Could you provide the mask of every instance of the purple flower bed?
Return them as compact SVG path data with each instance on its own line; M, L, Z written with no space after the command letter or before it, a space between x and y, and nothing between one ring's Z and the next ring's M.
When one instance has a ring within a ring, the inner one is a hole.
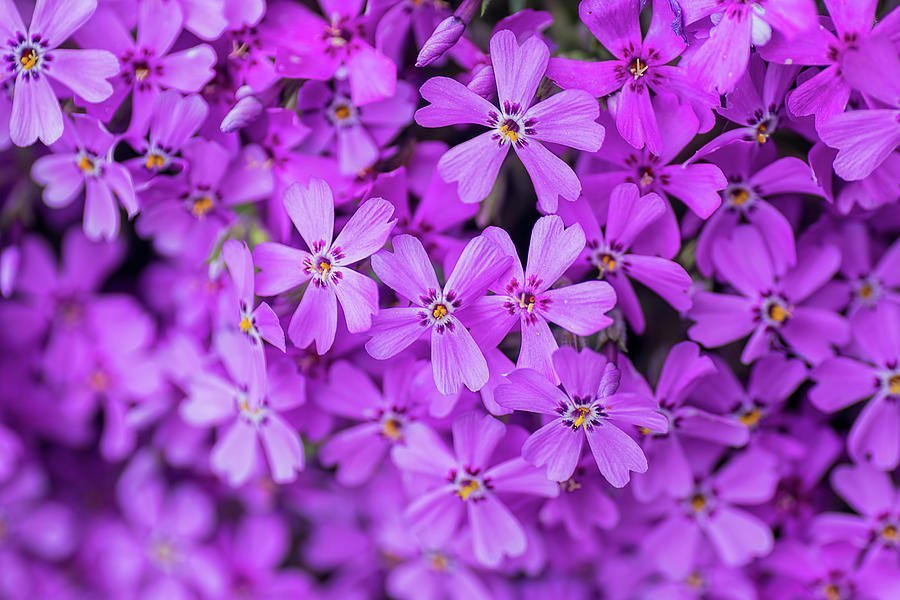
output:
M0 599L142 600L309 599L899 600L900 593L900 343L900 7L873 0L40 0L0 0L0 392Z

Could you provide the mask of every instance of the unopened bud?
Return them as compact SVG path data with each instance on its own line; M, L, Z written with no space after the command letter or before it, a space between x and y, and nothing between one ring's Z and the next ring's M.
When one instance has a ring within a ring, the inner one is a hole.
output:
M458 42L464 32L466 25L459 17L453 15L445 19L436 27L434 31L428 39L423 45L418 55L416 63L416 67L424 67L438 60L452 47Z

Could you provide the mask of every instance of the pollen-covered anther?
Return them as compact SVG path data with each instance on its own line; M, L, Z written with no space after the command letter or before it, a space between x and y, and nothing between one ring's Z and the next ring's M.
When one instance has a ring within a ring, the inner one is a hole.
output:
M753 408L749 410L744 412L739 416L738 420L743 424L749 427L753 427L757 425L761 419L762 415L761 411L757 408Z
M432 316L436 319L440 319L448 315L448 310L446 305L439 303L434 306L432 310Z
M520 308L525 310L529 313L532 313L536 302L535 296L531 294L522 293L519 297L518 302Z
M591 412L590 408L586 406L577 406L573 411L573 416L576 416L572 426L573 430L578 430L576 429L584 424L586 419L590 416Z
M37 52L34 48L27 48L22 52L20 56L19 61L23 69L30 70L36 66L38 61L39 56Z
M253 326L252 322L249 317L245 317L240 321L239 326L240 330L244 333L248 333Z
M649 67L649 66L639 58L636 58L630 65L628 70L633 76L634 80L637 80L644 76Z
M110 382L109 377L102 371L96 371L90 375L88 379L92 389L97 392L102 392L108 389Z
M196 217L201 218L211 211L214 205L213 199L208 196L203 196L194 200L191 210L192 214Z
M151 153L147 155L145 163L145 167L148 169L155 169L162 168L165 164L165 158L161 154L155 153Z
M690 499L690 505L692 510L696 512L700 512L704 510L707 506L707 502L706 498L703 494L699 493L695 493Z
M474 493L478 492L481 488L480 484L475 479L468 479L463 481L456 493L459 496L465 501Z
M352 112L349 106L343 104L336 107L334 111L335 117L340 120L344 120L350 117Z
M84 154L79 160L77 164L78 168L84 173L88 174L92 174L96 172L97 168L95 163L92 158Z
M765 123L760 123L756 129L756 141L761 145L765 143L769 138L771 134L768 131L767 127Z
M149 66L143 65L135 68L134 72L136 81L142 81L146 80L150 73Z
M900 373L892 376L888 379L887 386L888 390L890 394L896 396L900 396Z
M514 143L518 141L520 130L518 123L512 119L508 119L500 126L500 133Z
M791 315L787 308L779 304L774 303L769 306L768 311L768 315L774 322L782 323L789 319Z
M386 438L392 441L399 441L402 437L402 424L398 419L392 418L388 418L383 421L382 426L382 435Z
M736 188L729 192L729 199L731 203L736 206L740 206L746 203L749 198L750 198L750 194L748 190L744 188Z
M900 531L896 525L892 524L887 524L881 528L881 537L885 540L889 542L895 542L900 541Z

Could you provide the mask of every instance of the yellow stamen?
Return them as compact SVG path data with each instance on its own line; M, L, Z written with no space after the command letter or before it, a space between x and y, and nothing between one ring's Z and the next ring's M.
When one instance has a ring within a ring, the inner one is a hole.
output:
M443 304L438 304L432 309L432 314L435 319L439 319L445 317L448 313L447 307Z
M706 508L707 503L705 498L702 494L698 493L692 496L690 502L691 507L695 512L699 512Z
M22 66L25 70L29 70L35 67L38 60L38 56L37 52L33 48L29 48L22 53L20 57L20 62Z
M760 420L762 415L760 409L754 408L744 413L739 417L739 421L743 424L749 427L753 427L757 425Z
M402 425L397 419L388 419L384 421L382 432L384 436L393 441L398 441L401 437L401 431Z
M154 554L158 563L165 565L171 565L174 561L175 557L175 553L174 549L170 543L163 541L164 542L159 542L154 545Z
M567 492L574 492L582 487L578 481L576 481L574 477L572 477L565 481L559 483L562 489Z
M644 427L640 427L642 428L639 428L639 432L643 435L650 435L652 432L653 431L648 428Z
M324 259L319 262L318 266L318 270L324 275L328 274L332 268L331 263Z
M252 327L252 323L249 317L244 317L239 324L240 330L244 333L249 332Z
M145 166L147 169L162 168L165 163L164 157L158 154L152 153L147 156Z
M860 297L867 300L871 298L874 294L874 291L871 285L865 284L860 288L859 293Z
M334 113L336 118L340 120L347 119L351 114L351 109L346 105L340 105L335 109Z
M890 394L896 396L900 396L900 375L894 375L889 379L888 384Z
M731 203L738 206L743 205L749 198L749 193L746 189L740 188L732 191L730 194Z
M768 313L770 318L776 322L781 323L785 321L791 316L789 311L784 307L778 304L772 304L769 308Z
M470 495L480 489L480 487L477 481L469 479L462 485L460 489L456 491L456 494L461 497L464 501L468 499Z
M837 585L833 584L829 584L824 587L824 595L827 600L841 600L842 597L839 589Z
M500 132L508 138L514 143L518 141L518 132L510 129L509 125L505 124L500 127Z
M77 165L82 172L89 173L95 171L95 166L91 158L85 155L86 156L82 156Z
M583 425L585 420L590 414L590 408L584 406L580 406L575 409L576 413L577 411L578 416L573 423L573 429L577 429L578 427Z
M770 135L767 131L767 128L765 124L761 124L757 126L757 132L756 139L759 144L763 144L769 139Z
M201 218L207 214L213 207L213 201L209 196L204 196L195 200L192 207L192 212L194 216Z
M887 540L893 542L900 540L900 532L896 526L892 524L888 524L883 527L881 531L882 537Z
M644 170L639 181L639 182L642 187L646 187L652 184L654 180L652 173L648 170Z
M644 63L638 58L633 62L629 68L629 72L633 75L634 79L637 80L645 74L649 67L646 63Z
M137 81L143 81L149 76L150 72L149 67L142 66L135 69L135 77Z
M532 313L536 300L534 295L529 295L526 302L526 294L524 293L519 296L519 305L521 309L526 309L528 313Z

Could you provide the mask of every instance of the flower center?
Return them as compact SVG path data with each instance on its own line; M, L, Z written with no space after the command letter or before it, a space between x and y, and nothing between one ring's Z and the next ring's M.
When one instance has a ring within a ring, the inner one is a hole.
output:
M559 483L561 490L565 491L570 493L576 491L582 487L580 483L572 476L567 480Z
M151 549L151 557L157 564L164 568L171 567L176 561L177 557L177 553L172 543L166 540L160 540L153 543Z
M856 281L854 285L857 297L860 303L869 306L874 305L881 297L881 292L882 288L881 283L877 278L872 276Z
M87 176L93 176L99 174L99 167L97 161L89 155L85 153L81 153L79 160L78 158L77 166L82 173Z
M886 394L893 396L900 396L900 373L888 373L883 380L883 389Z
M146 80L150 73L149 66L144 63L140 63L134 68L135 79L140 82Z
M701 493L696 493L691 496L689 503L692 510L697 513L701 512L707 507L708 503L706 497Z
M557 410L563 417L563 423L574 431L581 427L586 431L591 431L599 421L602 414L602 407L598 407L590 404L591 399L573 398L572 403L568 405L561 403Z
M426 562L431 569L438 572L445 572L448 568L450 564L450 559L445 555L439 552L430 552L426 557Z
M842 595L839 587L835 584L827 584L823 590L826 600L842 600Z
M261 405L251 409L247 400L243 399L238 402L238 409L241 417L257 427L267 416L267 409Z
M357 112L356 108L348 98L342 95L337 95L327 110L327 115L334 126L339 127L345 127L351 125L356 122Z
M791 309L783 298L772 295L764 299L762 305L761 309L763 321L772 326L781 326L791 318Z
M501 136L505 137L509 142L514 143L518 142L520 131L520 126L518 122L511 118L507 118L501 125L499 129Z
M339 105L335 110L335 115L338 119L343 120L347 118L351 115L351 110L349 106L345 105Z
M536 301L534 294L526 292L524 292L519 295L518 302L519 308L524 310L531 314L534 309Z
M762 413L758 408L754 407L744 412L739 416L738 420L743 424L749 427L754 427L758 424L762 417Z
M202 218L211 211L214 206L214 200L209 196L202 196L195 199L192 204L191 211L194 216L198 218Z
M900 531L896 525L892 524L886 524L881 530L881 536L887 541L892 543L896 543L900 538Z
M649 66L639 58L636 58L629 66L628 70L632 75L635 81L642 78L645 74L649 67Z
M160 169L164 167L166 163L166 159L163 155L159 153L152 152L147 155L145 163L145 167L149 170Z
M249 317L245 316L239 323L239 327L242 332L246 334L252 329L253 325L252 321Z
M458 473L452 472L451 477L456 488L454 493L464 501L477 501L483 499L491 486L489 481L478 476L478 470L473 470L468 468L463 472Z
M93 390L97 392L104 392L109 388L110 382L110 378L101 370L97 370L90 375L88 379L90 385Z
M727 192L727 199L731 205L739 207L747 203L751 196L750 191L743 187L735 187Z
M380 433L383 437L392 442L397 442L403 440L403 432L407 419L402 415L393 411L389 411L380 416L379 421L381 428Z
M21 65L24 70L30 70L38 64L39 59L39 55L36 49L32 47L27 47L22 52L19 59Z
M694 590L703 590L705 583L705 581L702 575L696 571L692 571L685 580L686 585L690 588Z
M653 184L654 180L654 176L652 170L648 167L644 167L639 169L639 173L638 183L642 188L646 188Z

